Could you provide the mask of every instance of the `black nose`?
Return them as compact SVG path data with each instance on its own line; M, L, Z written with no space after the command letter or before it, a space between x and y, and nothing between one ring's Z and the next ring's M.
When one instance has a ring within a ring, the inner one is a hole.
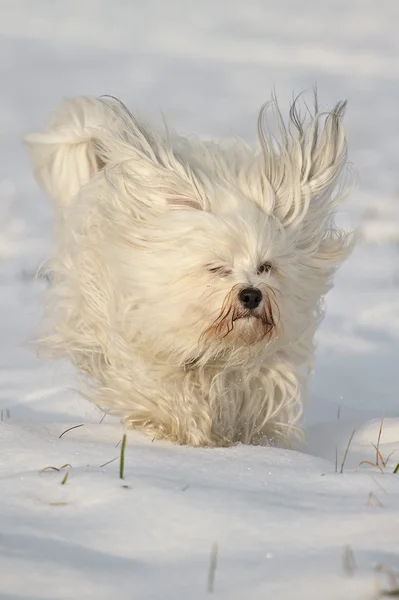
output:
M262 294L260 290L256 288L249 287L242 290L239 295L239 298L243 306L247 309L254 309L258 307L262 300Z

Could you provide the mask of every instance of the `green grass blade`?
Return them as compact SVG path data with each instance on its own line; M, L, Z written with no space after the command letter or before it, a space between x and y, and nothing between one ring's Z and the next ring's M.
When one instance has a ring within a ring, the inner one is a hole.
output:
M124 434L121 447L120 460L120 468L119 473L120 479L124 479L124 475L125 455L125 450L127 437L126 434Z

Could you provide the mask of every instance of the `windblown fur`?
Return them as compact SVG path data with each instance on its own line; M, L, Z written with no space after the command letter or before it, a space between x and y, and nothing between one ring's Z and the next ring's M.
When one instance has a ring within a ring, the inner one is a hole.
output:
M42 342L54 356L68 357L88 379L86 394L104 410L122 415L127 423L156 437L198 446L230 445L237 442L286 444L297 431L307 375L312 365L314 334L322 316L321 301L331 286L334 271L350 251L350 236L336 228L333 215L342 195L338 185L346 159L346 144L342 121L345 104L340 102L328 115L306 110L303 118L295 101L285 126L275 102L262 108L258 123L260 149L255 151L239 140L226 147L164 132L156 133L134 118L118 100L80 97L63 103L45 132L26 137L37 179L55 205L56 227L54 255L48 265L52 282L48 297L48 330ZM248 288L262 294L260 306L250 309L240 299ZM274 113L280 135L275 139L267 117Z

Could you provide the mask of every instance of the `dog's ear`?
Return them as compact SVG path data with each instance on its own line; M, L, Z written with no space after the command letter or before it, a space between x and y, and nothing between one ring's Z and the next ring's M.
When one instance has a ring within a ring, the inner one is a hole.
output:
M110 167L105 169L106 178L113 189L121 191L117 194L121 200L125 196L133 215L138 215L144 219L152 214L161 214L166 211L185 210L183 211L204 210L207 201L200 196L200 183L194 183L195 177L188 165L182 165L172 154L172 149L168 147L168 158L167 162L160 151L153 156L148 156L134 146L130 145L125 147L124 160L120 160L116 155L111 161ZM160 137L157 150L161 150L165 142Z
M315 93L314 110L310 111L306 105L306 114L302 117L298 99L291 105L288 127L284 122L276 102L266 105L259 115L258 128L262 151L262 171L264 182L265 200L269 208L285 227L300 226L309 211L315 217L317 212L326 214L334 191L346 162L347 146L342 121L347 102L339 102L330 113L320 113ZM279 141L272 135L267 114L270 108L274 109L280 135Z
M58 205L67 205L98 170L104 166L95 146L95 140L96 132L103 129L109 117L106 106L98 99L86 97L80 97L73 100L65 100L55 113L49 125L44 133L26 135L25 141L27 145L37 181L52 200Z
M99 156L105 164L105 172L107 180L115 189L120 189L122 194L127 193L130 199L133 212L138 213L143 217L148 213L170 210L204 210L207 205L204 186L202 186L190 165L174 148L169 138L169 133L160 134L150 129L133 117L129 112L121 115L124 124L122 129L123 135L102 136L101 140L96 142Z

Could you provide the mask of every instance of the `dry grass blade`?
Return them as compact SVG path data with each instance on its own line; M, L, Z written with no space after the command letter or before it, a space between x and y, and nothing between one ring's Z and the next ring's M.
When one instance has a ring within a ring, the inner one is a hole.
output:
M376 457L374 463L368 460L364 460L359 463L358 468L362 465L365 464L378 468L383 474L385 472L382 470L386 468L390 458L395 451L392 451L385 459L383 456L379 448L384 420L384 415L381 420L379 431L378 435L377 444L371 443L374 448L376 452Z
M43 468L38 472L42 473L49 470L54 470L58 472L60 471L60 468L59 468L52 466L48 466Z
M351 443L355 433L356 429L353 429L353 430L349 439L345 452L344 457L342 462L341 467L340 473L342 474L344 469L344 467L348 453Z
M217 566L218 548L218 543L214 542L211 552L209 569L208 574L208 578L207 593L213 593L214 589L215 574Z
M69 470L65 475L61 482L61 485L65 485L68 479L69 475Z
M45 467L39 471L41 473L50 470L54 470L59 472L61 470L67 467L71 467L73 466L68 463L65 464L58 468L59 467L49 466Z
M379 455L380 457L379 447L382 431L384 420L384 414L381 419L381 420L378 437L377 442L377 446L374 446L376 450L376 464L378 467Z
M72 430L84 426L84 424L79 424L74 426L73 426L64 431L59 437L60 440L63 436L63 435Z
M362 460L359 464L356 470L358 470L361 465L366 464L370 465L371 466L375 467L379 469L382 474L383 472L383 470L381 466L368 460Z
M398 463L393 471L393 474L397 474L399 471L399 461Z
M118 456L114 458L101 465L100 464L100 468L102 468L110 464L119 458L118 457Z
M382 464L385 468L384 460L380 451L378 447L373 443L370 444L374 447L374 448L376 451L376 458L375 465L380 467L379 462L380 459Z
M395 450L393 450L387 457L385 460L385 465L383 466L386 466L387 465L390 458L395 452Z
M394 449L388 456L385 460L384 458L378 447L374 444L372 442L373 447L376 449L377 455L381 461L382 464L384 468L386 468L390 458L395 451ZM379 466L378 464L375 466Z

